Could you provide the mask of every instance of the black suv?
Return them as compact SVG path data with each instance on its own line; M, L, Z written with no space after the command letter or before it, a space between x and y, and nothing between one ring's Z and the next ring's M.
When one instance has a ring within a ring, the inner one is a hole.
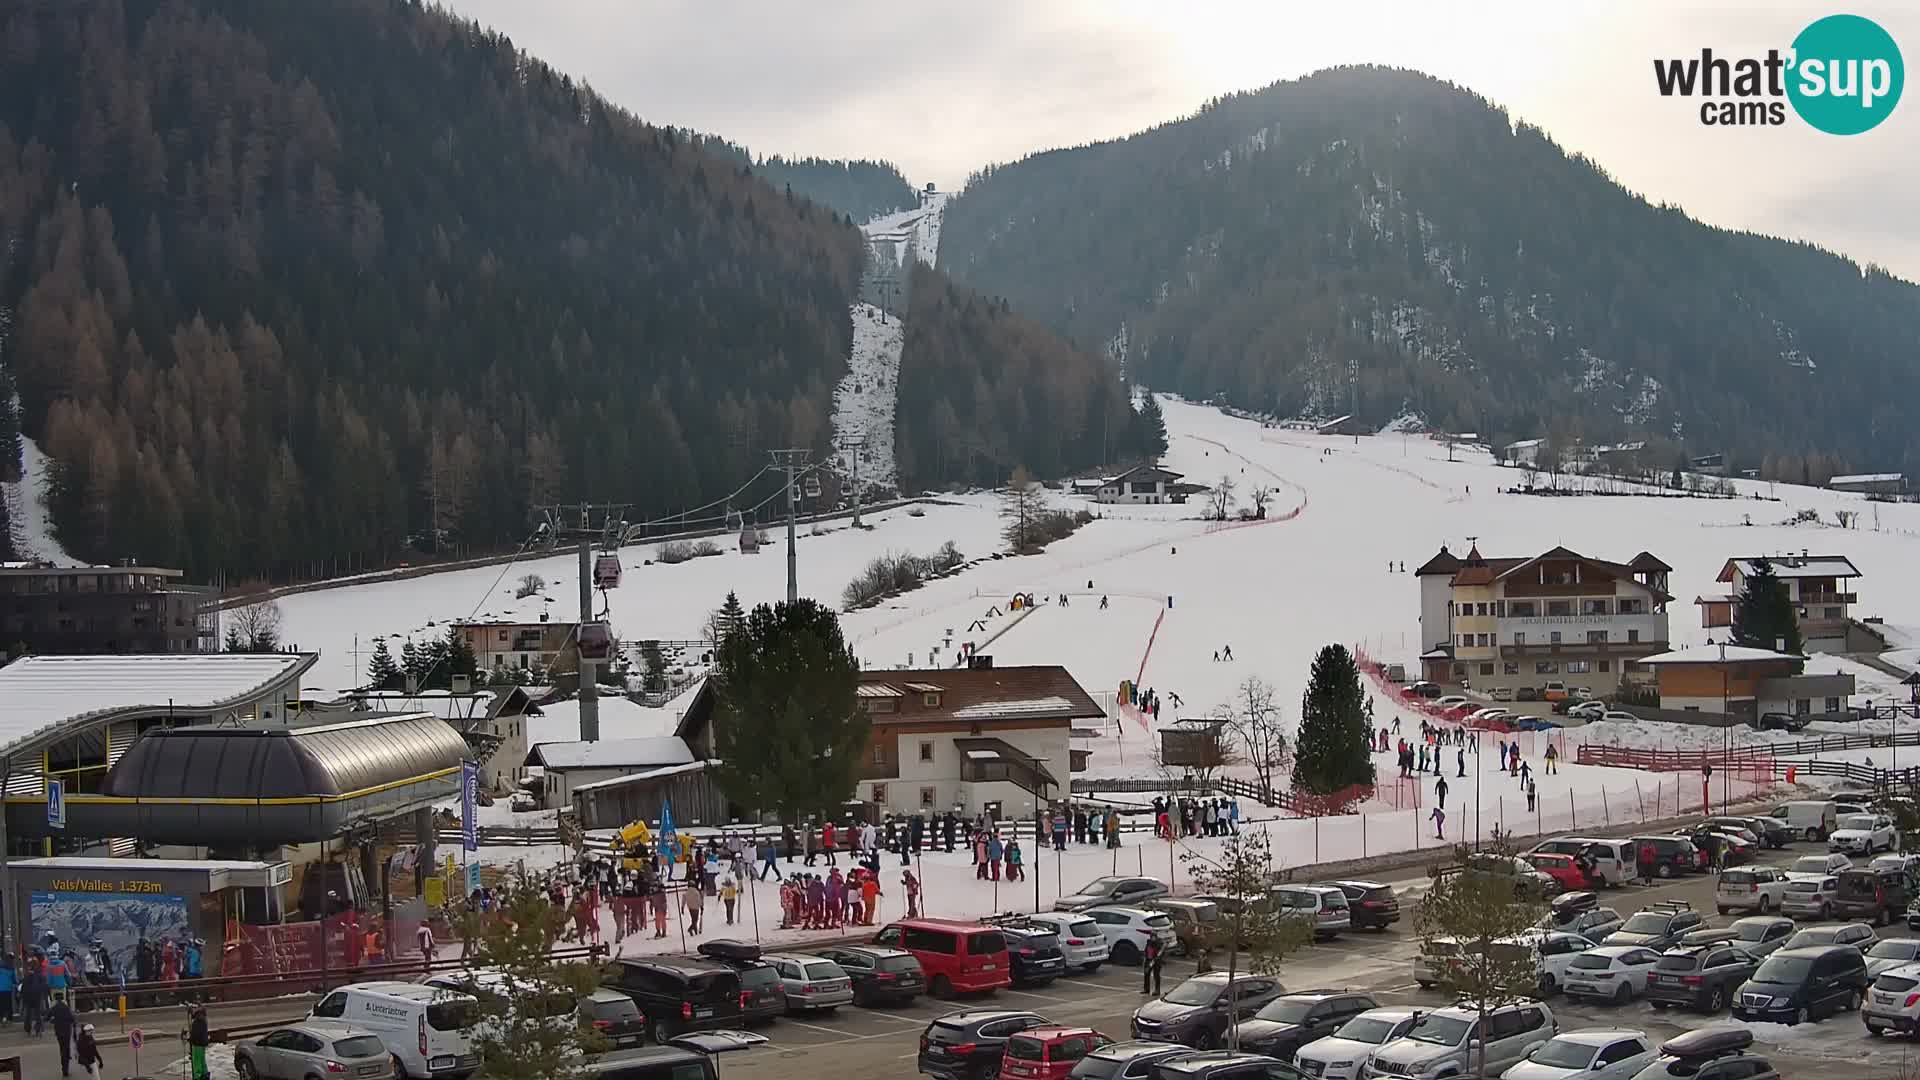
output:
M676 957L621 958L613 966L613 974L604 985L631 996L648 1022L648 1040L660 1045L685 1032L717 1030L735 1027L742 1021L740 976L732 967L708 958Z
M1647 978L1645 996L1657 1010L1677 1005L1716 1015L1723 1010L1739 987L1753 974L1760 961L1724 940L1698 944L1681 944L1665 951Z
M998 927L1004 933L1009 959L1011 981L1017 986L1045 985L1065 973L1065 962L1056 927L1052 925L1037 923L1016 915L1005 915L982 920L985 924Z
M1243 1050L1291 1061L1295 1053L1306 1043L1328 1036L1352 1017L1377 1007L1375 1000L1368 995L1343 992L1320 991L1285 995L1262 1007L1253 1018L1236 1024L1238 1046Z
M1344 880L1330 883L1347 895L1351 929L1375 929L1384 930L1401 918L1400 904L1391 886L1374 881Z
M1291 1065L1267 1056L1239 1051L1220 1051L1177 1058L1156 1065L1156 1080L1304 1080L1303 1074Z
M1683 901L1669 901L1652 904L1631 916L1600 944L1607 945L1635 945L1658 950L1664 949L1676 944L1682 935L1702 925L1702 917Z
M869 1006L876 1004L908 1004L926 989L924 974L917 959L909 952L877 946L845 946L817 949L814 954L837 963L851 979L854 1005Z
M986 1080L997 1075L1007 1042L1012 1036L1031 1028L1047 1025L1051 1022L1036 1013L1010 1010L967 1010L942 1016L931 1022L920 1037L917 1056L917 1072L945 1080Z
M783 985L773 966L762 960L762 950L757 944L722 938L702 943L696 950L700 956L731 968L739 975L741 992L741 1019L743 1023L752 1024L765 1022L786 1014L787 1006Z
M1260 1009L1285 992L1275 976L1239 974L1230 981L1225 972L1214 972L1190 977L1176 987L1136 1010L1130 1024L1133 1039L1173 1042L1204 1050L1219 1046L1231 1022L1251 1019Z
M1630 837L1637 869L1644 849L1652 847L1654 876L1668 878L1678 875L1698 872L1702 869L1696 844L1688 836L1658 835Z
M1635 1080L1778 1080L1778 1074L1767 1059L1744 1052L1754 1043L1751 1031L1739 1027L1717 1026L1686 1032L1660 1045L1661 1056L1637 1074Z
M1732 1014L1735 1020L1782 1022L1792 1024L1823 1018L1839 1011L1859 1009L1870 980L1867 976L1864 955L1858 948L1839 944L1780 949L1767 958L1738 990L1733 1002Z
M1111 1044L1094 1050L1074 1066L1071 1074L1074 1080L1150 1080L1155 1074L1155 1066L1168 1061L1201 1053L1175 1044L1129 1041Z

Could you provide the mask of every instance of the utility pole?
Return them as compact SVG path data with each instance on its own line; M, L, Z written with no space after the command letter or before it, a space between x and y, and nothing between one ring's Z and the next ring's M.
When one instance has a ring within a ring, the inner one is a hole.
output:
M805 449L783 449L770 452L775 465L784 469L785 474L787 517L787 603L792 604L797 602L796 498L797 469L805 464L811 452Z
M588 540L581 543L578 550L579 594L579 620L575 633L576 654L580 657L578 664L580 716L580 739L585 742L598 742L599 736L598 698L596 664L585 657L584 650L580 648L580 630L593 620L592 589L592 542Z
M854 435L844 438L841 444L848 455L850 465L853 491L852 526L857 529L862 526L860 513L862 494L858 478L858 469L861 451L866 447L867 441L865 435Z

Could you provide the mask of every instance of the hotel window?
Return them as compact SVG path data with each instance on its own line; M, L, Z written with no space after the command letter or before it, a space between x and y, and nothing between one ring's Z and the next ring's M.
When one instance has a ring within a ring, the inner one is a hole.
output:
M1488 634L1481 633L1476 635L1476 643L1477 647L1488 647L1490 643Z
M1483 617L1489 615L1489 605L1486 603L1477 603L1477 615Z
M922 807L931 807L935 805L937 794L936 788L932 787L921 787L919 790L919 802Z
M1572 602L1567 600L1550 600L1547 604L1547 616L1568 616L1572 614Z
M1840 711L1841 707L1841 703L1839 697L1827 697L1825 700L1825 712L1830 713L1836 713Z
M923 741L919 743L919 760L922 762L930 762L934 760L934 743L927 741Z
M1591 630L1587 632L1586 639L1588 643L1604 644L1608 642L1609 638L1609 633L1605 630Z
M1502 618L1506 617L1506 601L1496 601L1494 604L1494 613L1496 617Z
M1646 614L1645 600L1637 598L1620 598L1617 602L1617 612L1622 615L1631 615Z
M509 641L509 631L506 629L501 629L497 631L497 641L504 643Z
M1603 659L1598 661L1597 671L1601 673L1610 673L1611 669L1611 660Z
M1460 635L1460 647L1472 647L1473 635L1464 633Z
M1538 610L1534 601L1514 601L1511 606L1511 615L1516 618L1527 617L1536 617Z
M1629 643L1638 643L1640 639L1639 636L1640 632L1636 629L1630 629L1627 631Z
M876 783L872 785L871 801L876 804L885 806L886 800L887 785L882 783Z
M1591 662L1582 660L1567 661L1566 668L1566 674L1585 674L1591 672Z
M1606 599L1587 599L1582 602L1582 613L1586 615L1606 615L1610 613L1610 601Z
M1536 661L1535 670L1535 674L1557 674L1559 671L1559 662L1550 660Z
M1480 666L1480 674L1484 676L1491 676L1494 672L1494 665L1491 663L1482 663Z
M942 697L940 693L925 693L923 696L923 707L930 708L940 708Z
M1520 666L1518 662L1508 661L1503 664L1503 674L1510 676L1517 676L1520 672Z
M1562 633L1558 631L1552 631L1549 635L1549 643L1556 645L1562 643Z
M1524 646L1526 643L1526 636L1525 632L1515 632L1513 635L1513 644L1516 646Z
M1824 619L1840 619L1843 615L1843 609L1838 607L1827 607L1822 609Z
M872 764L876 766L884 766L886 763L885 753L883 745L879 743L875 743L872 747Z

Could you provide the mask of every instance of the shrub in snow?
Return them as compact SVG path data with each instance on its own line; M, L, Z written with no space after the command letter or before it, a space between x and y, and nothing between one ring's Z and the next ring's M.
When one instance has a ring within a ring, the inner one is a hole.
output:
M843 592L843 602L846 610L850 611L869 606L887 597L916 588L927 580L951 572L964 562L964 557L952 541L947 541L934 555L916 556L904 553L891 553L872 560L861 574L848 584Z
M530 573L521 577L518 582L515 593L516 599L529 597L543 592L547 584L541 575L534 573Z
M711 540L692 541L679 540L662 543L655 553L655 560L661 563L671 565L688 561L694 558L712 556L721 554L721 548Z

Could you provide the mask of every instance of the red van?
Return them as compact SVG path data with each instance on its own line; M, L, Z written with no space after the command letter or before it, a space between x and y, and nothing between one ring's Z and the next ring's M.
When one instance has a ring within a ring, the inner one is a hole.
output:
M1075 1026L1047 1026L1031 1028L1014 1035L1008 1040L999 1069L999 1080L1067 1080L1074 1067L1091 1052L1111 1044L1115 1041L1092 1028Z
M931 995L943 999L958 993L991 991L1011 985L1011 965L1005 937L999 929L963 921L930 918L903 920L890 924L874 937L874 944L908 951L921 963Z

